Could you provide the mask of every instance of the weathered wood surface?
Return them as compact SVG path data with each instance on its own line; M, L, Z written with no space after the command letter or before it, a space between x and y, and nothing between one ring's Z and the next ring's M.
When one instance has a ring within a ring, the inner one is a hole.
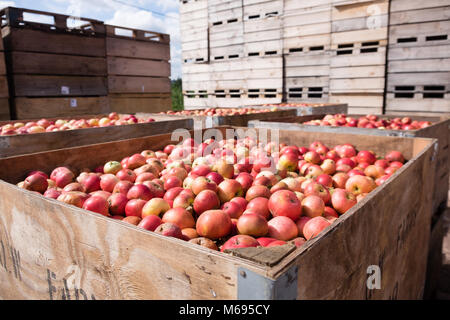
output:
M157 151L170 142L170 134L35 154L0 160L1 194L8 200L0 202L0 239L10 254L3 256L0 272L1 297L5 299L56 299L69 298L127 299L236 299L239 266L275 280L294 264L298 266L297 299L420 299L423 291L431 212L430 193L425 192L433 180L433 142L428 139L412 139L396 137L361 136L354 144L360 149L369 149L383 153L391 149L398 149L410 160L389 182L376 190L318 237L289 254L273 267L265 267L254 262L201 248L176 239L170 239L79 209L31 193L4 182L18 183L25 172L34 169L48 171L61 164L77 168L94 167L107 161L150 148ZM350 141L354 135L281 131L280 142L307 145L318 139L331 145ZM367 267L378 264L382 270L380 290L367 291ZM402 197L395 196L399 189L405 190Z
M314 115L319 114L321 115L326 114L336 114L340 113L347 114L348 108L348 104L328 104L308 105L296 107L297 106L282 106L274 104L275 105L261 106L250 106L248 107L261 108L277 108L277 110L290 110L292 109L296 110L298 116Z
M109 109L106 95L97 97L82 97L60 98L26 98L22 97L16 98L11 98L11 102L13 107L13 118L22 120L27 119L36 119L52 117L62 117L73 116L83 114L99 114L108 112Z
M11 119L10 109L9 100L8 98L0 98L0 120L7 120Z
M166 133L169 133L179 128L193 129L193 119L182 119L179 117L160 119L156 118L157 121L149 123L142 123L130 125L90 128L75 130L52 132L24 135L4 136L0 137L0 158L4 158L23 154L27 154L57 149L69 148L78 146L102 143L111 141L122 140Z
M120 94L110 94L108 97L109 103L109 107L112 112L129 113L145 112L150 113L168 111L172 109L172 101L170 93L162 93L160 94L138 94L134 95Z

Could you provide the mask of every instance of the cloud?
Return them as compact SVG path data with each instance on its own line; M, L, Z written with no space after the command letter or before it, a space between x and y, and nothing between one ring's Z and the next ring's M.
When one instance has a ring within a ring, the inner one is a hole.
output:
M0 1L0 9L2 9L8 7L15 7L16 5L14 1Z

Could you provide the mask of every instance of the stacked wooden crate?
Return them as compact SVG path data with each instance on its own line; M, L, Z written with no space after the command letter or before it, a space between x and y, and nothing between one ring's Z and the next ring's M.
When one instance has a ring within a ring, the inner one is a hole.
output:
M388 24L389 0L355 1L332 0L332 30L331 39L332 54L330 66L330 102L349 103L349 113L365 113L379 114L383 113L386 65L386 56L388 32Z
M111 111L123 113L148 112L159 112L171 109L170 61L170 36L166 34L114 26L106 24L106 50L108 74L108 92L109 104Z
M392 114L410 112L427 115L435 113L450 113L450 2L446 0L431 0L427 1L411 0L392 0L390 12L389 41L388 67L386 105L386 112Z
M283 1L238 0L224 1L212 0L198 8L203 1L192 2L192 6L197 3L198 10L205 11L200 17L207 16L208 23L206 29L203 21L199 20L202 29L194 31L201 39L206 32L208 58L199 61L183 59L183 86L185 109L194 109L203 107L238 107L242 105L249 105L281 102L283 77L282 68L282 43L280 35ZM192 29L187 22L182 22L182 33L186 30L186 37L182 34L182 39L186 42L186 46L191 46L198 40L192 39ZM182 12L186 12L191 1L181 2Z
M2 29L6 55L12 115L15 119L27 119L84 114L103 113L108 110L107 101L105 27L101 21L86 19L75 19L68 16L51 13L9 7L1 11L4 21Z
M284 11L283 34L284 68L285 81L284 79L285 97L288 102L328 102L329 96L329 76L331 32L331 0L298 1L294 0L285 0Z
M9 120L11 116L10 113L9 98L8 83L7 78L6 63L5 59L3 39L0 39L0 120Z

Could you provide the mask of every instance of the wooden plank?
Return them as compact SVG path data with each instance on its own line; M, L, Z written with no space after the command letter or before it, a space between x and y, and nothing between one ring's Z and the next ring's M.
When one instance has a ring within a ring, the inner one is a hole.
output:
M349 19L334 21L331 24L331 32L335 33L340 32L346 32L360 30L369 30L375 28L383 28L388 26L388 14L384 14L382 15L370 15L369 17L365 17Z
M8 84L7 77L5 76L0 76L0 98L7 98L9 97Z
M71 34L64 34L28 29L19 29L8 27L2 27L2 34L4 41L5 51L20 51L45 53L62 54L86 56L101 57L105 57L105 38L82 36Z
M15 75L13 79L15 95L18 97L37 97L60 96L86 96L105 95L107 94L106 81L105 77L64 76L28 75Z
M312 51L305 53L301 52L295 53L290 53L289 55L285 55L284 60L285 58L285 67L316 66L329 66L331 56L329 52L319 52Z
M385 78L385 67L380 65L381 66L371 66L349 67L335 68L331 68L329 73L330 79L361 78Z
M430 8L447 6L449 1L445 0L430 0L426 1L414 0L391 0L391 5L390 12L395 13L395 12L404 11L408 11L413 10Z
M379 47L376 52L370 52L362 54L357 54L357 53L346 55L348 54L342 55L334 55L331 57L330 68L348 67L371 66L381 66L385 65L386 61L386 47Z
M406 73L410 72L414 73L437 72L450 72L450 58L444 58L442 59L422 59L406 60L390 61L388 64L388 69L389 73Z
M395 86L413 86L426 85L439 86L449 84L449 78L447 72L430 72L426 73L388 73L388 91L392 92Z
M237 8L241 8L242 11L242 0L228 0L230 1L219 0L213 1L215 0L209 0L208 3L208 11L211 15L211 13L216 13L221 11L225 11Z
M38 134L20 135L1 137L0 158L3 158L52 150L103 143L147 136L166 133L170 133L178 128L193 129L193 119L183 119L179 117L172 117L171 119L159 120L156 116L156 121L149 123L142 123L130 125L114 126L82 129L76 130L54 132ZM158 112L163 110L152 109L152 111ZM147 107L147 110L140 111L151 111Z
M0 120L7 120L11 119L10 110L9 99L7 98L0 98Z
M107 61L108 65L108 75L139 76L169 77L170 77L170 63L166 61L159 61L138 59L124 58L112 57L108 57Z
M312 11L313 10L319 10L325 8L329 10L331 6L331 1L329 0L315 0L305 1L289 0L285 0L284 5L284 7L285 11L308 12Z
M426 37L431 36L448 35L448 31L450 28L450 21L442 21L428 22L409 24L404 25L390 26L389 31L389 44L399 46L412 46L435 45L441 45L449 43L450 39L438 40L428 39L427 41ZM399 39L408 39L410 38L416 38L417 40L413 42L402 42L398 43Z
M329 77L295 77L291 78L287 78L285 79L287 88L294 87L323 87L327 89L328 89L329 85Z
M14 115L16 119L36 119L61 116L61 117L84 114L99 114L108 112L107 97L74 97L72 98L13 98Z
M170 45L156 42L151 42L135 41L127 39L107 37L106 40L106 51L108 56L131 58L144 59L148 59L163 60L167 61L170 60Z
M397 25L413 23L417 23L437 21L444 21L450 19L450 5L443 7L437 7L424 9L403 11L399 12L391 12L390 17L390 25Z
M415 99L397 98L393 97L393 95L388 93L386 100L386 111L392 112L390 111L404 112L419 112L442 113L450 113L450 103L448 99Z
M106 61L105 57L94 57L72 56L65 55L30 52L11 52L10 55L9 62L11 66L11 73L16 74L52 75L68 75L91 76L106 76L107 72Z
M109 93L161 93L170 92L170 78L146 77L117 76L108 76L108 87Z
M7 74L6 65L5 55L4 52L0 52L0 76L5 76ZM1 40L0 43L2 42Z
M330 91L333 92L384 92L384 88L385 82L384 77L380 78L370 78L348 79L330 79Z
M299 77L320 76L329 76L330 72L330 70L329 66L325 65L323 66L312 66L290 67L286 67L285 70L285 76L288 77Z
M285 38L296 37L300 37L321 34L329 34L331 31L331 23L326 22L324 23L316 23L308 25L304 25L289 27L284 27L283 30L283 37Z
M111 25L105 25L106 33L108 37L127 39L135 41L143 41L149 43L159 43L170 44L170 35L148 30L130 28Z
M383 40L387 39L388 29L387 27L378 28L363 30L349 31L336 33L332 33L331 36L332 44L336 44L352 42L363 42L372 41Z
M300 12L298 10L290 11L285 11L284 15L283 24L285 28L287 27L302 26L316 24L327 23L331 23L331 7L329 6L323 10Z
M371 17L375 18L376 16L383 15L387 14L389 10L389 0L378 0L376 1L368 1L360 3L356 3L343 6L332 6L332 21L351 19L360 18L367 18Z
M442 58L447 58L450 51L450 45L436 45L434 46L412 47L395 47L389 48L388 55L388 61L401 60L429 59Z
M109 106L112 112L127 113L133 113L142 112L153 113L171 110L172 108L172 100L169 94L161 95L162 96L150 97L133 97L119 96L113 95L109 96Z
M203 11L207 9L208 5L208 1L206 0L191 0L187 1L184 1L180 2L180 14L183 15L189 12L199 11Z
M356 112L355 109L356 107L361 108L382 108L384 98L383 94L346 94L330 93L330 102L335 103L347 103L350 109L349 114L365 114L365 112Z

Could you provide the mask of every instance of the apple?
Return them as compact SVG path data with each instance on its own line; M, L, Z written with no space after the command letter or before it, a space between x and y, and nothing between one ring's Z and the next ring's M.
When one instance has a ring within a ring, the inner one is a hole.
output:
M385 155L385 159L390 162L399 161L397 162L404 163L405 161L405 159L403 155L400 151L390 151Z
M141 216L143 219L148 216L154 215L155 216L159 216L165 213L170 210L170 208L169 203L165 200L161 198L153 198L146 202L145 204L142 208L141 212Z
M56 199L63 193L55 188L50 188L46 190L43 195L44 197L53 199L57 200Z
M302 246L306 241L307 240L302 237L298 237L294 239L290 241L290 242L294 244L297 248Z
M99 191L95 191L88 194L91 196L92 198L92 196L96 196L104 198L105 200L109 200L108 199L112 194L112 193L105 191L101 190L97 190Z
M221 210L209 210L202 213L199 217L196 224L196 229L198 234L202 237L208 238L212 240L216 240L222 238L226 236L231 232L232 224L231 219L228 214Z
M320 216L313 218L307 222L306 223L303 229L303 232L306 240L309 240L315 237L319 234L330 225L331 225L330 221Z
M135 172L127 168L123 168L125 169L122 169L116 173L116 177L120 179L121 180L125 180L130 182L133 183L135 182L137 176Z
M218 187L216 183L209 179L203 176L200 176L195 179L191 185L191 189L195 195L198 195L201 191L206 190L211 190L215 192L217 192Z
M174 175L167 177L164 182L164 190L168 190L177 187L182 187L183 183L181 179L177 176Z
M286 184L287 188L291 191L295 192L296 191L301 192L301 180L296 178L290 177L288 177L283 179L279 182L282 182Z
M268 198L268 200L271 196L272 195L268 187L261 185L256 185L258 186L254 186L250 187L245 195L245 200L249 202L250 201L255 198L262 197Z
M277 241L274 241L270 243L265 247L269 248L272 247L279 246L287 244L287 242L285 241L279 240L275 240Z
M247 206L246 207L246 211L253 212L260 215L266 219L269 219L270 215L269 206L268 208L269 201L270 200L264 197L257 197L248 202Z
M154 232L160 234L164 236L177 238L182 240L183 236L181 229L176 225L172 223L163 223L156 228Z
M309 163L318 165L321 161L320 156L317 152L313 151L308 151L304 156L304 160L308 162Z
M356 197L353 193L346 191L348 190L338 188L333 191L332 196L332 205L335 210L340 214L344 214L346 212L357 203Z
M67 204L73 205L82 209L84 202L91 196L87 194L82 192L72 191L70 192L62 192L58 198L56 199L59 201L63 202Z
M298 162L298 153L290 152L284 152L286 153L282 154L278 161L277 165L277 169L280 170L294 171L297 170Z
M207 174L206 177L207 178L213 181L218 185L223 181L224 181L224 179L219 173L215 172L211 172Z
M109 210L110 214L124 216L125 214L125 208L128 201L128 199L124 194L120 193L113 193L107 200L109 206Z
M75 177L74 173L69 169L65 167L58 167L52 171L51 176L50 174L50 179L53 180L58 188L64 188L65 186L73 181Z
M265 237L260 237L256 239L258 241L259 245L263 247L267 247L270 243L276 241L280 241L278 240L273 238Z
M146 160L147 160L144 155L139 154L135 154L131 156L130 156L127 161L127 168L133 170L142 166L146 164Z
M297 230L298 228L298 235L302 237L304 237L303 231L304 225L305 225L307 221L311 220L311 218L306 216L301 216L296 222Z
M299 200L294 192L287 190L281 190L272 194L268 202L268 207L270 211L274 217L282 216L286 216L295 221L299 218L302 213L302 206Z
M173 200L172 204L172 208L183 208L191 211L193 209L193 205L195 196L191 190L190 189L186 189L182 191L181 191L179 195Z
M113 193L115 187L121 180L114 175L115 174L107 173L109 174L104 174L100 176L100 189L108 192Z
M383 159L378 159L380 160L376 160L374 164L375 166L382 167L384 169L388 168L389 166L389 162L387 160Z
M163 187L164 183L158 179L155 179L151 181L144 181L142 184L146 186L150 191L151 194L153 198L162 198L164 195L165 194L164 189Z
M274 238L278 240L287 241L291 240L298 237L298 230L296 225L293 220L285 216L277 216L268 221L268 235L270 238Z
M136 216L128 216L124 218L120 221L124 221L123 222L137 226L139 225L139 223L143 220L140 217Z
M231 179L227 179L225 180L219 184L218 189L218 195L221 202L222 203L228 202L229 201L233 198L242 196L244 192L242 187L240 183L238 181Z
M242 172L238 174L238 176L234 179L240 183L245 193L246 192L247 192L249 188L253 185L254 179L251 174L250 174L246 172Z
M125 207L125 212L126 216L133 216L142 217L142 210L145 205L147 202L147 201L139 199L133 199L128 201Z
M206 176L211 172L211 168L207 165L197 165L192 169L191 173L195 174L199 176Z
M212 210L221 208L220 207L220 200L218 196L214 191L210 190L203 190L196 196L193 202L193 208L197 215L201 215L202 214L206 211Z
M221 248L221 252L223 252L226 250L230 250L240 248L254 247L258 247L259 245L258 241L254 238L252 236L246 235L237 235L232 237L225 242Z
M332 176L333 183L333 187L335 188L339 188L344 189L346 183L349 178L349 175L343 172L339 172Z
M125 195L127 195L128 191L133 187L133 183L127 180L120 180L115 186L112 193L121 193Z
M305 216L312 218L322 215L324 211L325 207L325 203L322 199L321 197L314 195L310 195L305 197L301 203L302 209Z
M229 201L231 202L233 202L238 203L244 212L248 204L248 201L242 197L236 197Z
M325 187L331 188L333 185L332 175L331 177L329 174L323 174L319 175L316 179L317 183L319 183Z
M127 194L127 198L130 200L135 199L139 199L147 201L154 197L153 196L150 190L146 185L140 184L136 184L130 188Z
M368 193L375 189L377 186L373 179L370 178L366 176L358 175L357 175L350 177L347 181L345 186L345 190L352 193L356 196L362 193Z
M101 197L95 196L91 196L91 197L87 199L84 203L82 208L86 210L95 212L101 214L105 216L109 216L109 206L108 201Z
M185 228L181 230L183 231L182 232L183 236L190 240L194 239L199 237L197 232L195 228Z
M237 202L230 201L225 203L224 203L220 209L227 213L230 217L231 218L238 219L243 213L245 209ZM212 208L215 209L217 208Z
M195 227L195 222L194 218L190 212L183 208L173 208L164 213L162 220L163 223L172 223L176 225L182 229Z
M323 174L331 175L335 173L336 171L336 162L332 159L325 159L320 166L323 172Z
M375 162L377 160L375 155L372 151L362 150L363 151L359 151L356 157L358 163L368 163L369 165L373 165Z
M145 181L151 181L157 178L155 176L153 173L149 172L142 172L144 173L139 174L136 179L135 182L136 184L140 184L144 182Z
M327 219L334 218L339 218L339 215L332 207L326 206L324 210L323 217Z
M38 192L42 194L47 190L48 186L48 184L47 177L42 175L43 174L36 173L29 176L25 179L23 187L27 190L34 191Z
M103 172L106 174L111 174L116 175L117 173L118 172L123 169L121 163L117 161L109 161L104 165Z
M189 242L194 244L199 245L212 250L218 251L217 244L216 246L215 242L207 238L202 237L198 237L196 238L190 239Z

